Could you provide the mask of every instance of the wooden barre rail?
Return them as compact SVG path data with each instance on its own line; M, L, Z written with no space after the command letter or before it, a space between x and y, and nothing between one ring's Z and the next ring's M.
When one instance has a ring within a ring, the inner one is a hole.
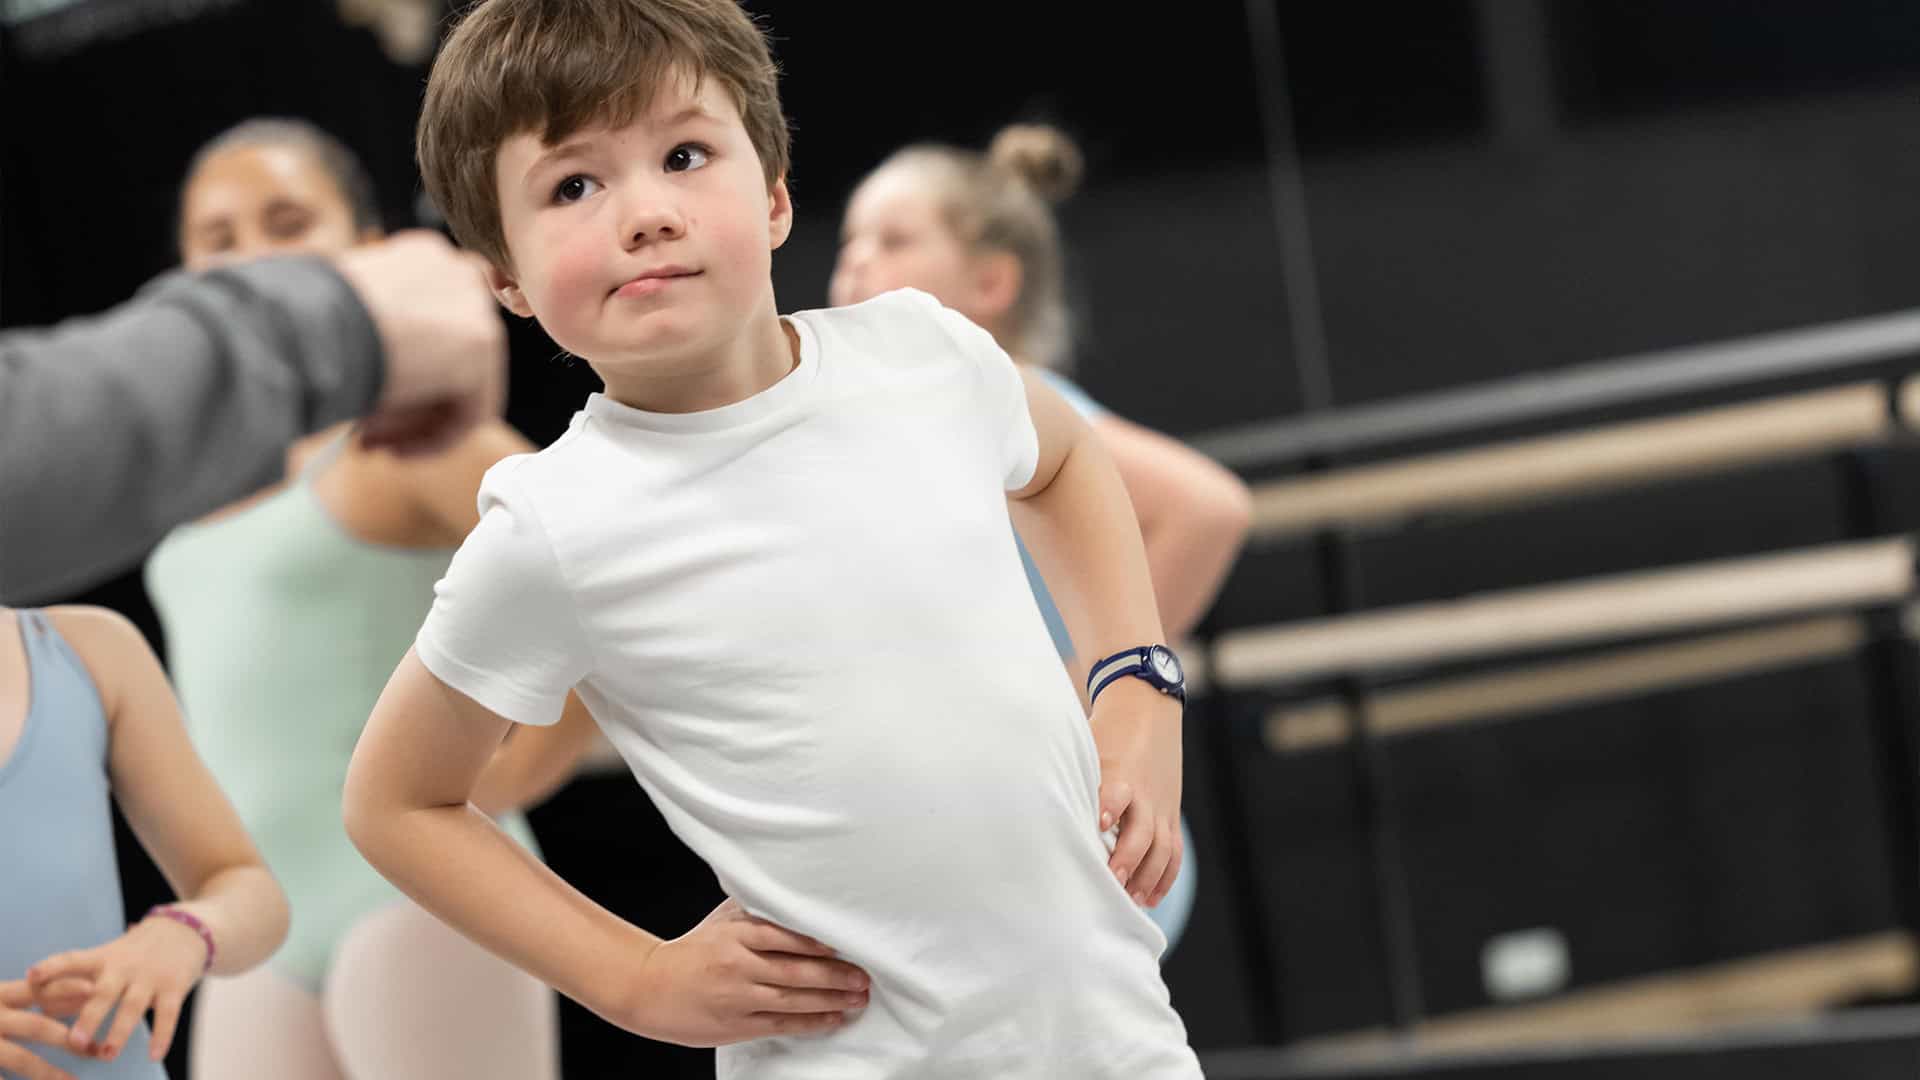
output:
M1557 998L1530 1004L1486 1007L1424 1020L1413 1032L1415 1044L1425 1051L1460 1051L1704 1032L1733 1026L1796 1019L1864 997L1908 994L1920 983L1920 952L1910 934L1896 930L1845 940L1772 952L1692 969L1654 974L1576 990ZM1310 1038L1291 1050L1297 1058L1358 1066L1391 1053L1401 1044L1385 1032L1365 1031Z
M1526 501L1602 490L1806 456L1884 441L1896 430L1886 388L1876 383L1857 384L1647 421L1617 424L1568 434L1553 435L1262 484L1254 489L1253 533L1266 541L1327 527L1377 527L1430 512L1483 510ZM1920 415L1920 379L1901 390L1902 414L1913 424Z
M1710 628L1740 622L1898 602L1913 590L1915 546L1906 538L1836 544L1795 552L1713 562L1540 587L1491 593L1457 600L1231 632L1218 638L1212 664L1216 684L1230 690L1268 686L1351 672L1386 670L1464 660L1474 657Z
M1530 665L1493 674L1447 679L1414 688L1384 690L1373 696L1368 705L1369 729L1379 737L1393 737L1474 723L1483 723L1712 682L1851 655L1868 640L1868 629L1858 615L1824 616L1780 626L1718 634L1676 643L1622 649L1597 657ZM1322 700L1274 708L1265 718L1265 744L1276 753L1301 753L1343 744L1352 732L1353 710L1341 700Z

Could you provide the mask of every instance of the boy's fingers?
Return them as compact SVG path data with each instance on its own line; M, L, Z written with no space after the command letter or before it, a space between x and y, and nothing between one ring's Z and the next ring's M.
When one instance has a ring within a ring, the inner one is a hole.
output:
M761 954L767 965L753 976L757 981L766 985L799 989L812 989L857 992L867 990L871 979L860 969L844 962L778 954Z
M1136 802L1121 820L1119 841L1108 863L1110 869L1123 887L1130 887L1134 873L1151 846L1153 838L1153 819L1150 809Z
M836 1028L845 1023L844 1013L838 1011L815 1013L789 1013L755 1012L750 1018L753 1030L744 1034L743 1038L807 1034Z
M837 955L834 950L813 938L802 935L761 919L750 920L750 926L741 936L741 940L749 948L757 952L787 953L807 956L830 957Z
M1116 822L1121 822L1133 799L1133 790L1130 784L1125 781L1113 781L1109 783L1103 783L1099 796L1099 830L1104 831L1112 828Z
M1137 904L1148 906L1154 903L1174 852L1175 834L1162 823L1153 829L1151 846L1136 868L1129 885L1129 890Z
M1170 894L1184 867L1184 841L1176 835L1173 855L1158 887L1150 899L1149 906L1156 906Z

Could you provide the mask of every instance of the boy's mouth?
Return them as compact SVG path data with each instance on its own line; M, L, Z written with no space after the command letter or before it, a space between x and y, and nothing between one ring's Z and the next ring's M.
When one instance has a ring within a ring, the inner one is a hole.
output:
M635 298L650 296L662 291L674 282L699 275L701 271L679 266L666 266L645 271L617 287L613 292L616 297Z

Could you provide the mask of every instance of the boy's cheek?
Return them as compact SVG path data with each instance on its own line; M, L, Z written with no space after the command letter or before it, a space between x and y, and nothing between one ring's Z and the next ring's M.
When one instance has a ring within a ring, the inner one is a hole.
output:
M606 280L608 275L596 259L577 252L559 251L548 265L541 285L547 304L563 319L567 313L584 309L600 298L608 287Z

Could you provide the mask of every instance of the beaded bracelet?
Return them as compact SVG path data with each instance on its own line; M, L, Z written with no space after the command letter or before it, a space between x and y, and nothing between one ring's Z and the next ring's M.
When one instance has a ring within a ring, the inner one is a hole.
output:
M203 921L186 910L170 905L158 905L147 911L147 917L161 917L175 921L195 931L201 938L206 947L206 959L202 972L210 971L214 960L216 949L212 934Z

